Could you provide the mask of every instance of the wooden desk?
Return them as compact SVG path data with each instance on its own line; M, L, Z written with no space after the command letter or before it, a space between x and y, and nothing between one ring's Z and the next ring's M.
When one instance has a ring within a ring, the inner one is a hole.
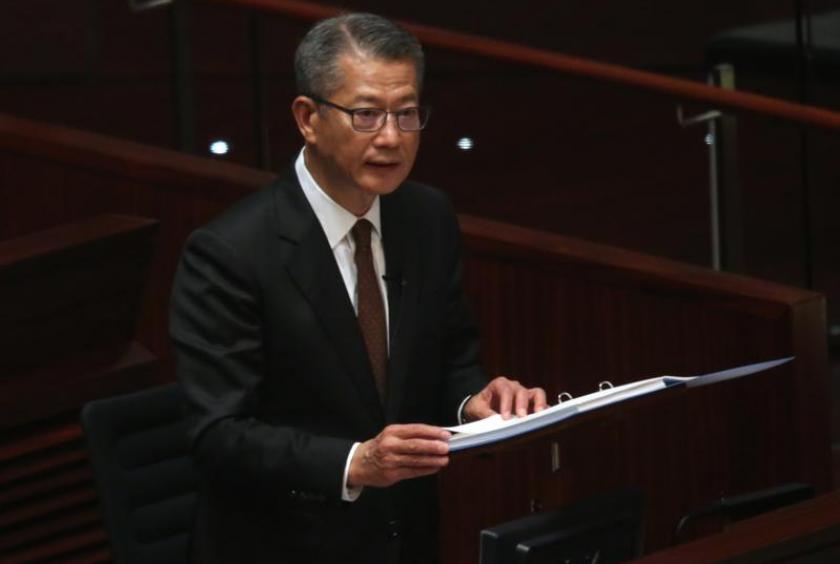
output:
M653 564L725 562L736 564L752 564L776 562L819 563L840 562L840 492L832 492L809 501L734 524L722 533L714 535L636 560L640 564Z

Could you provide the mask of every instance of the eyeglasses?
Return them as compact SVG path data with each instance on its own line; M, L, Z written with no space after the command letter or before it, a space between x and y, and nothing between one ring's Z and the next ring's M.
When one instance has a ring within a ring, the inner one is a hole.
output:
M360 132L375 132L381 130L385 125L389 114L394 115L399 129L405 132L412 132L421 130L425 127L431 111L429 107L423 106L414 106L392 111L376 108L347 108L315 96L308 96L317 103L328 106L348 114L351 118L351 124L354 130Z

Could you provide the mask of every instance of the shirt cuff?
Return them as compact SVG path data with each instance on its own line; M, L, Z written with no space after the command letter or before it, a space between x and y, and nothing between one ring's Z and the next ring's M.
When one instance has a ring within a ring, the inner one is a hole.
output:
M459 424L463 424L467 423L463 413L464 408L467 402L474 396L468 395L461 403L458 409L457 413L457 417Z
M349 487L348 482L350 467L352 459L356 450L360 445L361 443L355 442L351 448L347 457L343 476L341 497L343 501L350 502L356 501L359 497L364 487L362 486Z

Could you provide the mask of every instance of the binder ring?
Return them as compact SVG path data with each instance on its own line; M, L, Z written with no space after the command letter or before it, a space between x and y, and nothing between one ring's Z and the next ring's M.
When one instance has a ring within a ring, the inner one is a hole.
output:
M557 396L558 402L558 403L562 403L564 401L572 399L573 397L570 393L566 392L562 392Z
M603 381L598 384L598 389L604 391L602 390L610 389L614 387L612 383L608 381Z

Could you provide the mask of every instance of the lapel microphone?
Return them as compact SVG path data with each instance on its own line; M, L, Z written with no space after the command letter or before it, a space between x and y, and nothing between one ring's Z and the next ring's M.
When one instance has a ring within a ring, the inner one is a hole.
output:
M405 286L406 282L401 273L386 273L382 275L382 277L386 284L397 284L401 287Z

